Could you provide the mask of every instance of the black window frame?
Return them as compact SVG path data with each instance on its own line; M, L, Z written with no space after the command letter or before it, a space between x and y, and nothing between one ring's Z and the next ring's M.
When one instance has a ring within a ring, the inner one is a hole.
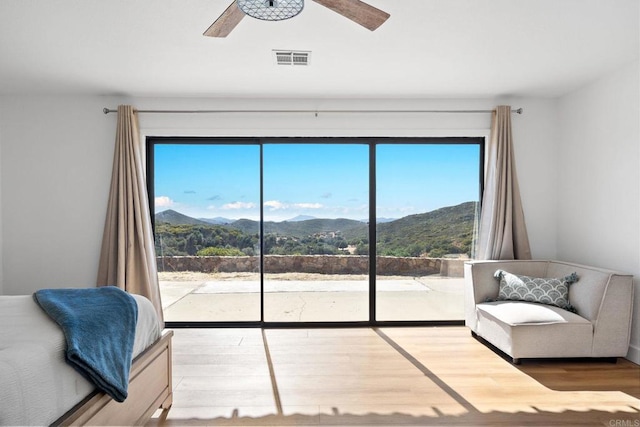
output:
M300 328L368 327L453 326L465 325L463 319L444 320L406 321L401 320L381 321L376 319L376 225L376 146L385 144L422 145L479 145L479 174L478 178L479 206L482 207L482 196L484 192L484 164L486 137L476 137L315 137L232 137L147 136L145 142L146 164L146 177L152 228L155 236L155 224L154 147L159 144L246 145L258 145L260 149L260 275L260 321L169 321L164 323L167 328L221 328L225 327ZM367 145L369 149L369 302L369 321L324 321L302 322L276 322L264 320L264 280L263 219L263 146L269 144L350 144Z

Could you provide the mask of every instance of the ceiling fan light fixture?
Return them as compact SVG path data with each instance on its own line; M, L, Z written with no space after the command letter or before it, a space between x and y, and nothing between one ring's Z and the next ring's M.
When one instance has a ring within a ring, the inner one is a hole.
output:
M269 21L278 21L288 19L297 15L303 10L304 4L304 0L237 0L238 8L247 15L259 19Z

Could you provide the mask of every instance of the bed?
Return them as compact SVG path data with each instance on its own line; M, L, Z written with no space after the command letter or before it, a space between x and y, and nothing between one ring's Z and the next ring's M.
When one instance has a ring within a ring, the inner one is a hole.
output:
M65 361L66 340L61 327L46 314L31 295L17 296L0 296L0 425L141 425L147 422L158 408L169 408L172 402L171 367L171 345L172 331L163 331L150 300L133 294L137 308L137 319L133 349L133 359L128 377L128 394L123 402L118 402L99 389Z

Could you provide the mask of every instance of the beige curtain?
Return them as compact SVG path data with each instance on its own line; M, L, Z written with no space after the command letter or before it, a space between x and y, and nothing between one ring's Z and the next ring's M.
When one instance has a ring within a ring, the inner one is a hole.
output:
M154 243L150 218L150 212L140 145L137 117L132 106L122 105L118 107L117 129L112 177L99 266L97 285L102 286L114 285L130 293L142 295L151 300L155 307L161 320L163 320L162 308L158 281Z
M482 203L476 254L475 259L531 259L531 255L516 173L513 149L510 106L498 106L493 113L492 119L491 132L485 165L485 184Z

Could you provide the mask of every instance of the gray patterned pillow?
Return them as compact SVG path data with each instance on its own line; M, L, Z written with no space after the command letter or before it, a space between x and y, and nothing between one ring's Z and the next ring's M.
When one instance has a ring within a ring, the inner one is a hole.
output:
M533 302L557 306L569 311L576 312L575 308L569 303L569 286L578 280L578 275L574 273L563 278L534 278L527 276L522 276L509 273L503 270L497 270L493 276L499 280L499 291L498 300L508 300Z

